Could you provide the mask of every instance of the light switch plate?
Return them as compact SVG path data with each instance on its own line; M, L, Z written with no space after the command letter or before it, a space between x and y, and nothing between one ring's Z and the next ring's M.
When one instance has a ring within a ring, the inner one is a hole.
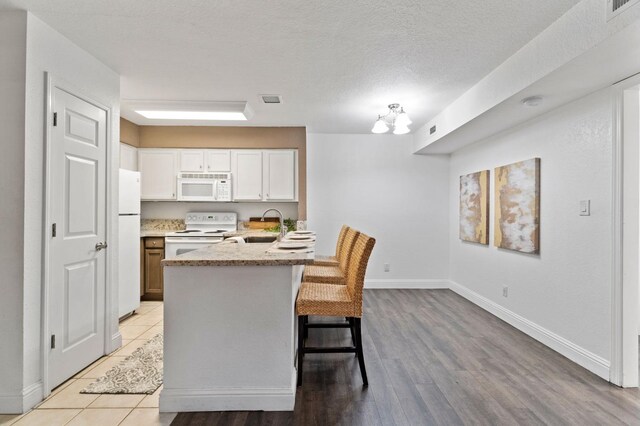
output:
M580 213L579 211L580 216L590 216L590 200L581 200L580 203Z

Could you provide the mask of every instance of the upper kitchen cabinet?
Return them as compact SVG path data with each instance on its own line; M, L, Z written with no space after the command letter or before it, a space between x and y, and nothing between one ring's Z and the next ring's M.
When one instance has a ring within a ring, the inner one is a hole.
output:
M123 169L135 171L138 171L138 150L134 147L124 143L120 143L120 168Z
M204 172L205 162L205 150L186 149L188 150L180 150L180 172Z
M178 166L178 151L169 149L138 149L138 169L141 173L141 200L176 200L176 181Z
M231 169L231 150L215 150L206 150L205 154L206 172L229 172Z
M263 189L265 201L294 201L297 199L296 192L297 160L296 162L297 150L265 150L263 153Z
M262 186L263 188L263 163L261 150L235 150L231 152L231 166L233 189L233 197L234 201L262 201L263 197Z

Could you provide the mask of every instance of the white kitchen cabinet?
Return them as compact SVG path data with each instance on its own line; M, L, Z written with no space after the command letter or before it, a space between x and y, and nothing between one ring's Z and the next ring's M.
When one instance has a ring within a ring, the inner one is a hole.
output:
M231 150L222 150L212 149L205 151L205 156L206 172L229 172L231 169Z
M205 158L205 150L199 150L190 149L186 150L180 150L180 172L204 172Z
M261 150L235 150L231 152L231 166L233 189L233 197L234 201L262 201L263 197L263 163Z
M178 170L178 150L166 149L140 149L138 152L138 169L141 173L141 200L176 200L176 181Z
M133 171L138 171L138 157L137 148L124 143L120 143L120 168Z
M265 150L263 153L263 192L265 201L296 201L296 196L296 150Z

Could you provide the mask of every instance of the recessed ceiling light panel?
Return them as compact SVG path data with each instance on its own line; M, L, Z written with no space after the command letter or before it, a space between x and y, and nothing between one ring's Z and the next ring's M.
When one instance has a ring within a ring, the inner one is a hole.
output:
M253 113L247 102L212 102L190 101L124 101L122 102L138 114L148 119L157 120L182 120L205 121L245 121L251 118Z

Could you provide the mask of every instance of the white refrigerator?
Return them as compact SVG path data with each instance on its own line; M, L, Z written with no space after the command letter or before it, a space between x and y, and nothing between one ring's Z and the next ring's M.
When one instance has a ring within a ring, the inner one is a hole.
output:
M119 176L119 318L130 313L140 307L140 173L138 172L120 169Z

